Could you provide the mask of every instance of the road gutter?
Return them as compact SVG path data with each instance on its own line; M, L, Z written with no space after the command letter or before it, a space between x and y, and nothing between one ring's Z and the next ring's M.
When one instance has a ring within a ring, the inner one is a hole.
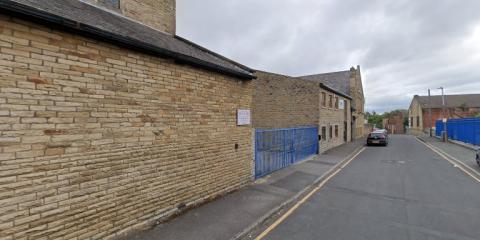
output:
M418 137L416 137L416 139L434 152L449 162L455 167L459 169L469 176L476 180L476 181L480 183L480 173L479 173L475 170L467 165L461 161L450 155L444 151L438 148L427 142L423 139Z
M292 204L310 191L309 195L308 195L301 199L303 200L312 195L312 194L320 189L328 180L339 172L366 148L363 146L359 146L349 155L344 159L332 167L328 171L318 178L311 184L307 186L295 195L282 203L265 214L252 224L239 233L234 236L231 240L238 240L243 239L256 228L268 220L273 216L285 209L288 206ZM315 184L316 185L320 183L322 183L321 185L314 188Z

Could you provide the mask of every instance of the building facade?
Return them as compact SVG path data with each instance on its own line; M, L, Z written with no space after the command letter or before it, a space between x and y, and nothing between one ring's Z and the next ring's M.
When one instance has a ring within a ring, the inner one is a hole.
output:
M352 138L351 131L351 120L352 114L350 110L351 102L351 97L338 92L322 84L320 88L319 109L319 128L320 152L322 153L328 150L341 145L347 142L350 142Z
M387 117L383 119L383 127L391 134L405 134L405 125L404 125L406 114L402 111L397 111L399 112L392 113Z
M193 44L155 30L121 16L78 1L51 0L38 3L34 1L14 0L0 2L0 126L0 183L1 239L100 239L116 237L124 233L150 224L163 217L243 186L252 180L253 151L252 142L253 131L251 125L237 126L236 109L251 109L253 89L252 71Z
M408 114L409 124L409 129L410 133L416 135L429 132L429 129L434 129L436 121L445 118L451 119L452 118L466 118L476 116L480 111L480 94L466 94L462 95L445 95L445 105L443 105L442 96L421 96L415 95L410 105Z
M352 140L351 121L352 116L351 107L351 97L333 89L321 83L314 81L266 72L256 71L257 78L254 83L253 107L252 118L254 128L259 129L270 129L291 128L309 126L314 126L318 127L319 148L321 153L350 141Z
M327 73L304 76L300 77L301 78L325 84L326 86L352 98L350 108L352 117L351 118L351 134L354 139L356 139L364 137L366 132L365 127L365 114L364 109L365 101L360 66L356 68L352 67L350 70L344 71Z
M160 31L173 35L176 33L176 0L80 0L112 11L117 12L131 19Z
M260 71L255 72L257 78L254 83L252 119L253 127L259 129L287 128L309 126L318 126L319 120L319 106L318 102L319 96L319 87L317 83L288 76Z

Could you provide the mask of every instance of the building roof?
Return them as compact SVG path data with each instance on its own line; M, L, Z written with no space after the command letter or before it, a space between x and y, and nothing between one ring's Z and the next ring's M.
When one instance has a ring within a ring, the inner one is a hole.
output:
M172 58L179 62L188 64L229 75L235 76L244 79L250 79L254 78L252 70L242 65L179 37L162 32L110 11L106 11L100 8L78 0L2 0L0 3L0 9L17 17L27 17L38 23L43 23L49 26L57 26L78 33L86 34L90 37L94 37L124 46L162 57Z
M447 107L452 108L460 107L464 105L471 108L480 108L480 94L465 94L461 95L445 95L445 101ZM420 96L416 95L415 97L420 104L424 108L442 108L442 96L440 95L431 96L431 104L429 104L429 96Z
M304 76L300 77L300 78L317 82L322 83L328 87L336 90L348 96L350 96L351 95L350 90L350 80L351 72L352 71L348 70L347 71L343 71L327 73L312 75Z

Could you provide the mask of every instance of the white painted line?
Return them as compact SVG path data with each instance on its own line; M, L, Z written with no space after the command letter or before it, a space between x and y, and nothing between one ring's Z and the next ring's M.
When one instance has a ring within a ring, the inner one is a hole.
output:
M432 145L422 141L417 138L417 140L436 153L444 159L451 163L454 167L459 169L480 183L480 177L478 177L471 173L462 166L464 166L468 168L469 170L474 172L475 173L477 172L457 159L452 157L444 152L437 148Z

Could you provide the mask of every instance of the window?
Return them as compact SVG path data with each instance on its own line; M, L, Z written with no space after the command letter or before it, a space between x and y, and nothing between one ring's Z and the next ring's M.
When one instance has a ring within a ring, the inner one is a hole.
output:
M326 93L324 92L322 92L322 106L325 107L326 107L327 103L326 102Z
M420 118L418 115L416 121L417 119L417 127L420 127Z
M329 132L329 136L331 140L333 137L333 126L330 126Z
M326 141L326 128L327 127L323 126L321 131L321 135L322 139L320 140L325 141Z
M332 108L333 108L333 96L331 95L329 95L329 107Z
M339 97L335 97L335 108L338 109L339 109Z
M410 119L410 127L413 127L414 125L414 119L412 116Z
M335 125L335 137L338 138L339 134L339 126L337 125Z

